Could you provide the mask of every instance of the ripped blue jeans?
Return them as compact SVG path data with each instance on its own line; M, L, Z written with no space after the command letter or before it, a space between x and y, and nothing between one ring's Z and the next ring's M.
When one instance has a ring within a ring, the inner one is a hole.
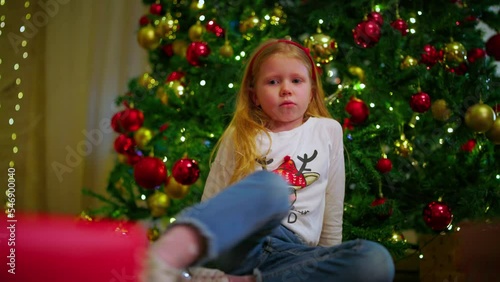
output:
M288 186L279 176L267 171L258 171L229 187L211 199L188 208L178 215L175 224L190 224L196 227L207 240L207 253L195 264L222 270L233 275L245 275L254 274L257 281L270 282L298 282L351 281L362 282L393 281L395 269L392 258L387 250L378 243L365 240L353 240L331 247L312 247L307 245L295 234L279 223L289 212Z

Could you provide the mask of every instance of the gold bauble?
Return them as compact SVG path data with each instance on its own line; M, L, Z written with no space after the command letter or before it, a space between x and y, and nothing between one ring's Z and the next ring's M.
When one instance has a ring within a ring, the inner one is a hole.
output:
M148 228L147 233L147 237L149 241L153 242L157 240L160 236L160 232L158 228L156 226L154 227Z
M177 19L174 19L170 13L167 13L165 16L160 19L156 25L155 31L158 37L160 38L175 39L176 35L175 33L179 30L179 23Z
M348 69L349 73L355 76L359 79L360 82L364 82L365 78L365 73L363 69L357 66L349 66Z
M165 87L161 86L157 88L156 94L157 98L159 98L163 105L168 105L168 95L165 89Z
M405 138L401 138L400 140L395 141L395 150L397 154L403 157L407 157L412 154L413 150L412 144L406 139Z
M220 47L219 52L220 55L224 57L229 58L233 57L234 53L234 51L232 47L229 42L230 41L226 41L224 45Z
M482 103L478 103L468 108L465 114L465 123L468 127L474 131L479 133L483 133L489 130L495 121L496 117L494 110L488 105Z
M146 201L151 214L154 217L160 217L166 214L168 208L170 204L170 200L168 196L164 193L162 192L156 191L148 197Z
M391 242L395 243L402 242L406 242L406 239L405 239L403 234L399 232L394 231L391 236L390 239Z
M270 24L273 25L285 24L286 22L286 17L287 17L283 10L283 9L279 4L275 4L275 6L273 9L272 14L270 20Z
M140 46L148 50L152 50L157 48L158 47L160 43L160 39L157 35L155 29L152 25L147 25L145 26L140 28L137 34L137 40Z
M453 65L457 65L465 61L466 59L467 51L466 49L461 43L457 42L451 42L447 44L446 44L444 48L444 60L446 63L450 63Z
M144 73L144 74L139 77L138 78L138 84L146 88L150 89L156 85L156 80L148 73Z
M206 30L205 26L202 25L200 21L197 21L197 23L190 27L188 31L188 35L191 41L193 42L197 42L202 40L202 36L205 32Z
M272 15L277 17L281 17L280 18L284 16L284 12L282 7L278 4L275 4L275 7L273 9Z
M322 64L326 64L332 61L335 57L338 51L338 47L337 43L334 39L329 36L324 34L318 29L316 34L313 35L306 39L304 43L305 47L309 48L311 54L315 61Z
M488 139L492 142L497 145L500 145L500 118L497 117L495 121L488 131L485 134Z
M406 55L401 63L400 68L403 69L407 69L412 67L418 65L418 60L408 55L407 56Z
M251 29L255 27L260 23L260 19L254 14L256 13L252 13L250 17L245 20L241 21L240 22L239 29L241 33L245 33L249 31Z
M164 189L166 194L171 198L176 199L180 199L185 197L189 192L189 186L187 185L183 185L179 183L171 176L169 176L167 180L168 180L168 182L165 187Z
M174 54L182 57L186 57L186 55L187 49L189 44L184 40L177 39L173 41L172 45L172 49Z
M176 96L180 97L184 94L185 88L183 84L179 80L175 80L167 83L167 88L172 90L175 94Z
M193 0L190 5L190 9L194 11L202 10L204 9L204 5L205 1Z
M147 128L143 127L142 127L135 131L134 134L134 139L137 145L140 149L144 149L152 138L153 136L153 134L151 130Z
M119 162L123 164L127 164L128 162L128 156L124 154L117 154L117 158Z
M431 108L432 115L435 119L440 121L444 121L448 120L451 114L451 112L449 108L448 107L447 102L443 99L439 99L437 100L436 100L432 103Z

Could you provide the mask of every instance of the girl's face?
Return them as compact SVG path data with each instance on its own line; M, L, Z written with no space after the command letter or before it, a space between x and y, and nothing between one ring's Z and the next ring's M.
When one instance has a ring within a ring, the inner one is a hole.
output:
M312 98L311 81L308 70L301 60L281 54L274 54L265 60L261 66L254 87L251 91L254 103L258 106L269 116L270 120L269 129L274 132L286 131L300 126L303 122L304 115Z

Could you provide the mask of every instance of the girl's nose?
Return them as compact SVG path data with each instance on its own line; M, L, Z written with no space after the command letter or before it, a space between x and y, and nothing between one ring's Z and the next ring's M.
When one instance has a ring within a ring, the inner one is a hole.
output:
M288 83L284 82L283 81L280 91L280 96L284 96L292 94L291 93L291 92L288 86Z

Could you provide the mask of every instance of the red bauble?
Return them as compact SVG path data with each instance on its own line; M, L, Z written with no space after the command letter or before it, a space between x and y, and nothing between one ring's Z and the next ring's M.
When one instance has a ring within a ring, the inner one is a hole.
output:
M437 63L439 61L443 60L443 55L444 57L443 51L439 51L433 46L429 44L428 44L423 47L423 52L421 55L421 63L425 64L429 67L431 67Z
M174 55L173 48L173 44L165 44L167 45L163 45L161 49L162 49L165 54L169 57L172 57Z
M167 170L165 165L161 159L153 157L144 157L134 165L134 178L137 184L144 188L148 189L152 189L162 184L166 181L167 174Z
M164 123L166 124L162 124L159 128L159 131L162 132L166 130L167 128L168 130L169 125L168 123Z
M376 207L385 205L387 201L387 198L383 197L377 197L371 204L370 206L372 207ZM386 219L390 216L392 215L393 211L392 206L388 206L386 211L382 213L378 213L377 216L380 220Z
M143 123L144 119L144 115L140 110L127 108L127 109L117 113L112 117L111 122L111 126L115 132L119 133L123 133L135 131L141 127Z
M444 230L451 224L453 217L451 210L446 204L441 202L433 201L425 206L423 210L423 219L426 225L435 231L440 231Z
M351 97L345 108L346 112L350 114L351 115L350 119L349 119L351 123L356 124L360 124L364 122L365 122L369 115L369 109L365 102L360 99L355 97Z
M195 160L185 158L179 160L173 165L172 170L172 175L177 182L183 185L190 185L196 182L199 177L200 171L198 164Z
M372 11L367 15L367 19L375 22L380 26L382 26L384 21L383 17L380 13Z
M189 44L189 45L186 52L186 58L191 65L196 66L200 66L201 64L199 58L208 56L210 53L210 48L209 48L207 43L203 42L193 42Z
M178 71L172 71L174 72L170 73L166 80L166 82L169 82L179 80L185 76L186 75L182 72Z
M123 132L132 132L138 130L142 125L144 121L144 117L143 112L137 109L124 109L126 110L122 111L119 117L118 122L119 127L125 131Z
M126 155L128 164L133 166L143 158L143 157L141 152L140 154L134 150Z
M476 145L476 141L475 139L471 139L469 140L461 146L461 150L468 152L472 152Z
M480 48L472 48L474 49L470 49L467 53L467 59L470 63L474 63L475 61L483 58L486 56L486 52L484 49Z
M352 130L354 129L354 125L353 127L351 120L348 118L344 118L344 122L342 126L344 131L347 129L348 130Z
M448 71L457 75L463 75L468 71L468 67L467 63L464 62L455 67L451 67L447 68Z
M121 116L122 112L118 112L114 114L111 120L111 126L115 132L119 133L123 133L125 132L121 126L119 121Z
M495 60L500 61L500 33L494 35L488 39L485 46L486 50L486 54L488 54L488 56L493 57Z
M154 4L151 4L150 8L150 12L151 14L160 15L162 14L162 9L163 11L162 5L157 3L152 3Z
M376 45L380 38L380 27L377 22L371 20L367 20L358 24L353 30L353 34L354 40L357 45L361 47L366 48L372 47Z
M121 154L127 154L132 153L135 145L135 142L133 138L129 137L125 134L121 134L115 139L114 143L114 147L115 151Z
M410 106L414 112L423 113L427 111L431 106L431 99L429 95L427 93L423 92L420 92L413 94L410 99Z
M391 23L390 25L395 29L399 31L403 35L401 36L406 36L408 32L408 25L405 20L404 20L400 18L392 22Z
M149 24L150 22L149 18L145 15L144 15L140 18L139 23L140 26L145 26Z
M498 118L499 117L500 119L500 104L496 104L496 105L492 107L492 108L496 114Z
M213 33L218 37L224 37L225 34L224 29L213 20L211 20L207 22L206 26L206 30Z
M377 163L376 166L376 168L379 172L383 173L387 173L391 171L392 169L392 163L390 159L386 158L380 158Z

